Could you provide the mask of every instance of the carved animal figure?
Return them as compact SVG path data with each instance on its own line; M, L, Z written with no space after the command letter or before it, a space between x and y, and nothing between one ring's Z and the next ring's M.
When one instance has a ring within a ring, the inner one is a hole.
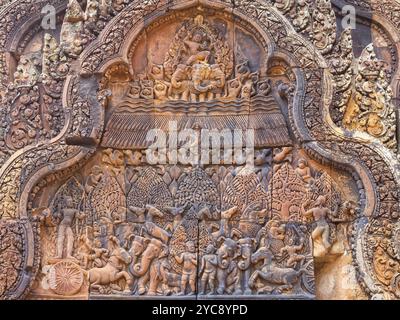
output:
M223 237L230 237L231 235L231 231L229 225L229 221L233 216L235 214L238 212L238 208L239 207L235 206L231 208L222 212L221 213L221 219L220 226L219 230L215 232L212 234L213 238L217 240L218 238Z
M143 227L143 231L144 231L149 235L156 238L161 240L163 243L167 244L171 236L172 235L152 222L153 221L153 217L157 217L161 218L164 217L164 213L159 210L155 207L147 204L146 208L147 210L146 221Z
M181 275L175 274L168 271L171 269L168 259L169 250L167 246L163 246L159 256L151 265L150 270L150 276L149 287L147 295L157 295L158 293L164 295L168 295L179 292L181 283ZM161 287L158 286L162 283Z
M147 234L148 234L151 236L161 240L163 243L167 244L171 236L172 235L152 222L145 222L144 227L145 230Z
M229 293L230 287L236 283L238 279L237 276L237 272L236 263L234 262L235 254L237 250L237 245L235 241L231 239L222 237L223 242L217 251L217 263L218 267L217 270L217 277L218 285L217 292L220 296L225 293Z
M301 276L306 270L301 269L298 271L292 268L283 268L276 266L273 260L273 256L270 250L266 247L260 247L251 257L251 261L254 265L263 259L263 264L260 270L256 270L252 275L249 280L249 286L252 288L256 288L256 281L260 278L265 281L269 284L271 284L276 288L272 288L273 291L281 292L285 290L291 290L296 283L298 282ZM272 290L270 286L267 285L261 288L258 288L257 293L265 293Z
M280 164L283 162L291 162L292 160L292 152L293 148L291 147L283 147L281 151L280 152L276 152L273 158L274 163L279 164ZM273 170L276 171L282 166L280 166L276 169Z
M252 292L249 286L251 260L253 249L254 243L254 239L250 238L245 238L238 241L238 258L239 260L237 264L239 271L239 276L238 283L235 292L235 294L241 295L240 294L250 295Z
M150 236L157 238L161 240L166 244L171 236L171 234L166 231L158 226L153 222L153 218L156 217L162 218L165 214L155 207L147 204L145 208L139 208L130 206L127 214L133 213L135 216L134 221L137 223L144 223L140 231L142 236L144 232Z
M128 208L127 214L128 212L128 217L131 217L133 213L132 221L133 221L137 223L143 223L146 221L146 217L145 216L146 210L145 208L141 208L130 206Z
M85 186L85 191L87 196L89 196L90 195L92 191L100 181L103 175L103 171L101 167L99 166L94 166L92 169L90 174L86 181Z
M225 87L225 83L226 81L224 72L223 72L218 64L215 64L211 66L211 71L209 76L211 81L211 85L215 87L215 89L211 90L208 94L208 101L212 100L216 98L220 99L222 95Z
M152 263L154 259L158 258L160 254L163 247L163 243L157 239L151 239L150 243L147 246L141 257L140 261L131 268L131 271L134 276L139 278L138 285L138 294L141 295L146 292L146 285L150 278L149 270Z
M132 260L132 259L128 252L123 248L119 246L118 241L115 237L110 237L110 244L115 248L111 251L111 255L105 266L101 268L93 268L88 271L88 277L91 288L98 290L103 286L111 285L116 284L119 280L124 279L125 280L124 293L130 293L130 287L132 283L132 279L128 272L124 270Z
M140 236L131 235L130 238L134 237L129 252L132 258L132 261L130 267L130 271L133 273L131 269L137 262L140 256L144 251L146 247L150 241L151 240Z
M216 85L211 83L210 78L209 80L209 75L211 71L211 67L205 63L199 62L194 64L192 68L192 72L191 76L192 80L190 87L191 98L192 102L196 102L198 97L198 102L203 102L205 101L209 91L216 89Z
M146 205L147 212L146 219L147 222L152 222L154 217L158 217L160 218L164 217L164 213L159 210L155 207L151 205Z
M167 207L166 210L174 216L174 218L173 223L169 225L170 232L171 231L176 230L176 229L181 223L183 219L183 213L185 212L186 206L185 204L184 206L180 207Z
M172 76L171 81L171 85L169 89L169 96L170 96L175 100L181 100L188 101L189 99L189 94L190 90L189 89L190 85L189 76L188 78L190 68L185 65L181 64L179 64L176 69Z

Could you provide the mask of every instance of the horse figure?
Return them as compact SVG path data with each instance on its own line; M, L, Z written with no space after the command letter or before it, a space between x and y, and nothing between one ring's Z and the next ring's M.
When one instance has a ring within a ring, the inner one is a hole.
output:
M260 270L256 270L252 275L249 280L249 286L255 289L255 284L256 280L260 278L264 280L270 284L276 285L275 291L276 290L280 292L293 289L294 285L298 282L301 276L306 270L301 269L298 271L293 268L282 268L277 266L273 261L273 256L269 248L265 247L261 247L251 256L251 260L253 264L255 264L262 260L263 264ZM272 290L268 290L269 287L267 285L257 290L257 293L264 293Z
M112 287L121 280L125 280L125 283L123 293L130 293L130 287L132 283L132 279L128 272L125 271L126 268L132 260L132 258L128 252L123 248L119 246L118 239L112 235L110 238L110 248L111 254L105 266L101 268L93 268L88 271L88 276L91 289L99 290L101 286L105 286L109 285Z

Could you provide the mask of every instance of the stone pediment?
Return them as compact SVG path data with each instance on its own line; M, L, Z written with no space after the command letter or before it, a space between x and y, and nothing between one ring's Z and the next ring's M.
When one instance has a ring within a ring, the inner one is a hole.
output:
M111 109L101 144L104 147L124 149L134 148L145 149L152 143L146 140L146 136L150 129L168 131L170 121L176 121L177 131L186 129L227 130L254 130L256 147L269 147L291 145L287 123L282 111L285 106L278 103L273 94L277 91L273 86L280 86L269 78L263 63L267 63L266 53L262 53L261 45L256 38L245 33L228 29L229 23L223 20L206 19L202 14L195 14L181 22L173 22L176 33L163 34L163 29L171 26L149 26L153 30L144 37L139 36L130 50L131 65L117 64L108 69L103 80L111 90ZM149 55L145 62L139 60L143 53L141 47L146 47ZM239 36L245 38L235 44L233 39Z
M0 299L253 299L400 299L400 256L398 131L399 31L392 26L400 24L396 13L400 8L395 0L343 0L272 1L258 0L123 0L65 0L31 1L1 1L0 24L0 220ZM363 5L357 12L357 31L341 30L341 4ZM174 132L219 132L212 144L189 140L189 148L179 148L183 142ZM226 148L219 140L242 140L252 138L251 147ZM153 154L149 139L169 133L172 125L173 133ZM193 150L202 157L187 161L187 151ZM40 21L44 3L50 12ZM255 135L233 135L238 131Z

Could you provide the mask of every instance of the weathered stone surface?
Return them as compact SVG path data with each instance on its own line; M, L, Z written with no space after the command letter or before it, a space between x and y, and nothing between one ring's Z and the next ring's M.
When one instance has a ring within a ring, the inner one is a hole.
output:
M196 298L213 297L302 299L400 299L400 262L398 122L398 15L399 4L395 1L278 0L196 1L133 0L43 1L0 1L0 96L2 104L0 111L0 299L81 299ZM357 24L364 32L342 28L341 7L348 3L357 6ZM56 13L54 30L44 30L39 12L50 3Z

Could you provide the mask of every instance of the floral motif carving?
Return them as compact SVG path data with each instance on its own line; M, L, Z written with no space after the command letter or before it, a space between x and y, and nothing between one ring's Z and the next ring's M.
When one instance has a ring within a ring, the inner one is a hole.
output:
M363 52L358 62L358 72L355 79L354 90L353 96L346 109L343 120L344 126L352 130L364 131L372 136L381 140L389 149L397 149L397 143L395 134L396 130L396 118L393 106L391 102L392 98L392 90L389 85L387 75L384 68L384 62L377 59L373 46L369 45Z
M0 297L3 299L10 299L15 298L11 294L20 280L21 280L21 274L23 271L24 265L24 261L26 257L25 252L25 241L26 243L25 230L23 224L15 221L0 221L0 258L2 262L0 266L1 275L0 278Z
M392 151L396 151L394 109L388 75L369 46L354 65L350 33L346 29L336 43L336 22L330 1L273 1L234 1L198 2L212 10L191 9L189 19L178 27L176 35L186 45L171 41L173 55L158 64L146 63L145 74L135 74L123 66L132 99L151 107L156 115L165 104L200 105L211 102L210 111L217 101L236 103L247 110L248 124L258 117L247 105L266 106L272 96L279 104L279 124L285 114L292 141L279 142L272 146L258 142L259 160L272 156L273 163L266 161L251 175L244 177L239 167L222 165L190 169L177 165L150 168L142 158L141 150L121 151L108 141L104 155L100 146L104 124L110 119L121 84L100 82L96 77L111 60L122 57L128 38L142 21L153 21L159 12L168 19L170 12L157 9L184 5L184 1L88 1L85 8L71 0L60 31L64 30L60 46L52 36L45 35L42 51L32 55L24 53L29 36L17 37L18 29L40 10L43 3L22 0L2 6L0 42L7 52L0 51L2 114L0 135L1 159L0 203L1 233L8 228L4 219L41 221L41 236L34 231L33 246L22 245L26 253L43 259L44 275L29 274L23 283L0 281L1 298L21 298L31 289L32 280L45 278L42 287L59 297L80 295L85 289L96 295L169 295L194 293L192 270L199 268L198 280L203 294L264 294L285 297L291 294L312 297L314 293L313 259L323 259L337 255L339 244L350 245L359 281L371 297L398 298L397 220L399 212L397 163ZM217 20L235 20L238 30L247 24L255 27L254 38L263 54L285 61L289 72L268 71L269 57L255 68L253 60L241 56L219 23L208 17L221 6L231 9L231 15L220 13ZM74 218L71 262L64 253L59 261L53 261L60 223L54 204L66 202L68 193L52 198L47 192L66 182L65 189L73 189L71 210L85 213L83 220ZM351 130L365 132L383 142L369 146L326 124L328 107L335 122ZM389 1L357 2L365 9L378 11L396 25L396 3ZM337 170L352 171L351 188L358 189L359 201L346 198L335 176ZM306 149L301 158L289 149L269 150L293 143ZM70 275L67 282L58 289L54 271L60 262L60 275ZM8 52L15 41L18 49L14 68ZM67 2L53 0L58 9L65 12ZM50 248L48 256L39 254L38 245ZM184 122L183 127L208 124L208 120L195 123ZM16 268L11 279L20 278L22 269ZM99 165L89 170L86 166L89 159ZM345 244L351 228L354 234L352 242ZM365 241L360 250L356 241L361 237ZM320 167L328 163L333 165L331 171ZM199 177L205 183L196 183L191 176ZM49 209L36 207L47 201ZM104 206L104 196L109 196L110 203ZM370 213L365 224L364 211ZM368 279L380 284L377 289Z

